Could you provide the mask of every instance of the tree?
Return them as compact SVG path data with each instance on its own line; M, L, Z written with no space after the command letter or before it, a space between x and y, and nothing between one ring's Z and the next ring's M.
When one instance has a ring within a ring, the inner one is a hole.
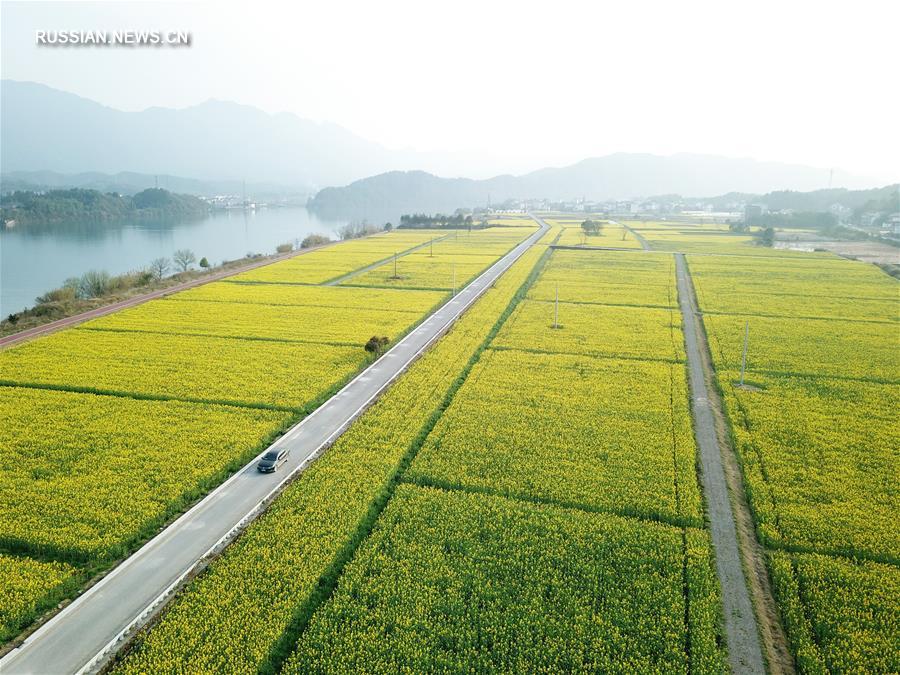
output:
M206 257L202 257L198 263L200 267L205 269L210 267L210 264Z
M339 228L338 233L340 239L345 240L362 237L376 233L384 229L364 222L351 222Z
M384 224L383 229L385 232L389 232L393 230L393 224L389 222L388 222Z
M582 222L581 227L585 235L595 235L599 234L601 225L600 222L588 219Z
M301 242L300 247L305 249L326 244L330 242L330 238L326 235L315 233L313 233L306 236Z
M176 265L180 267L182 272L185 272L189 269L190 265L196 262L196 257L192 250L186 249L178 249L173 255L173 259Z
M771 247L773 246L775 237L775 232L772 227L768 227L756 233L757 242L760 246Z
M78 295L83 298L94 298L103 296L110 290L110 275L105 271L89 270L83 274L79 281L78 288Z
M389 342L389 338L385 336L380 337L376 336L372 336L365 345L365 351L377 355L381 355L385 350Z
M150 272L154 275L157 280L161 280L168 272L171 266L171 262L168 258L160 257L155 259L150 263L149 268Z
M276 253L281 254L286 253L292 251L294 247L292 243L288 242L280 244L276 247Z

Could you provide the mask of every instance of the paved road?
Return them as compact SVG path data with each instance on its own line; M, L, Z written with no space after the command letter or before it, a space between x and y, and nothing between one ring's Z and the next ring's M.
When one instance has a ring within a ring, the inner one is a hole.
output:
M123 636L169 597L173 589L206 557L260 511L262 502L319 452L333 442L361 412L467 309L483 292L550 228L541 222L542 227L497 262L309 416L272 445L291 448L290 462L274 475L260 475L251 462L45 624L0 661L2 675L17 673L72 673L90 671L103 656L121 646Z
M191 288L212 282L282 260L312 252L333 244L294 251L242 266L215 272L187 282L137 296L28 329L0 338L0 348L26 341L68 327L155 299L163 297Z
M374 263L322 284L326 286L334 286L382 266L388 264L393 260L393 256ZM396 257L399 258L424 248L451 236L448 234L429 241L405 250L398 253Z
M765 668L754 613L743 571L734 520L715 427L715 422L704 375L699 330L695 319L697 311L693 290L683 254L676 253L676 270L679 302L682 315L696 438L700 454L702 484L707 503L717 572L722 591L727 648L732 673L765 674Z

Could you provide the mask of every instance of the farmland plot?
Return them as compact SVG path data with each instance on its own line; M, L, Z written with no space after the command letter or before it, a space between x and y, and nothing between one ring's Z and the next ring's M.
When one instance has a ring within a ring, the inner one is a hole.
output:
M335 672L339 670L409 671L558 672L717 672L722 666L713 626L717 598L710 580L708 535L691 530L687 581L691 602L688 608L684 590L682 534L679 528L492 497L403 485L342 579L335 595L314 617L284 672Z

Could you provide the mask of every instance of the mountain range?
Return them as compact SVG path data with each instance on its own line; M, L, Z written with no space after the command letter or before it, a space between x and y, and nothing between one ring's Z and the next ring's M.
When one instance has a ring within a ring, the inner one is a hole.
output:
M657 194L714 195L732 191L760 193L783 189L811 190L832 185L849 188L872 187L876 181L842 172L797 165L694 154L658 155L621 153L586 159L570 166L542 169L518 176L502 175L481 180L438 177L434 167L450 165L434 154L390 150L334 124L313 122L289 113L271 114L253 107L230 102L210 101L184 109L154 108L128 113L38 83L3 80L0 92L0 159L5 181L44 182L53 187L122 185L142 189L162 173L170 189L198 194L220 191L235 193L242 181L296 194L322 189L311 203L319 212L355 216L370 209L385 212L449 210L515 198L585 199L624 199Z
M253 107L214 100L183 109L154 107L138 112L120 111L78 96L35 83L3 80L0 91L0 136L3 140L0 156L3 172L52 170L63 174L91 172L114 174L125 171L148 174L173 174L202 179L225 179L280 183L308 190L327 185L343 184L358 178L405 165L387 149L359 137L336 125L309 121L288 113L270 114Z
M594 201L628 199L666 194L705 197L733 192L761 194L777 190L809 191L827 187L830 180L840 180L840 185L867 186L872 184L843 173L830 177L828 171L795 165L702 155L680 154L669 156L619 153L602 157L587 159L567 167L543 169L519 176L506 175L484 180L457 178L441 178L422 171L389 172L357 181L343 187L330 187L319 191L308 206L325 217L360 218L377 218L394 213L430 212L436 211L451 212L456 208L498 204L510 199L548 199L554 201L572 201L584 198Z

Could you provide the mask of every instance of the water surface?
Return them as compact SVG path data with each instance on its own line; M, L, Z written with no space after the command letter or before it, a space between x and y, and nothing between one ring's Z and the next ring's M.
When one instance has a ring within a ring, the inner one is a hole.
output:
M277 245L317 232L336 238L335 230L347 221L323 221L303 208L278 208L247 212L239 211L215 212L205 218L184 222L160 221L112 221L100 223L58 223L50 225L22 225L11 228L0 228L0 317L33 305L36 297L49 290L61 286L67 278L78 276L90 269L104 270L114 275L146 267L154 258L171 257L175 250L186 248L192 250L198 259L205 256L211 264L242 257L248 253L274 253Z

